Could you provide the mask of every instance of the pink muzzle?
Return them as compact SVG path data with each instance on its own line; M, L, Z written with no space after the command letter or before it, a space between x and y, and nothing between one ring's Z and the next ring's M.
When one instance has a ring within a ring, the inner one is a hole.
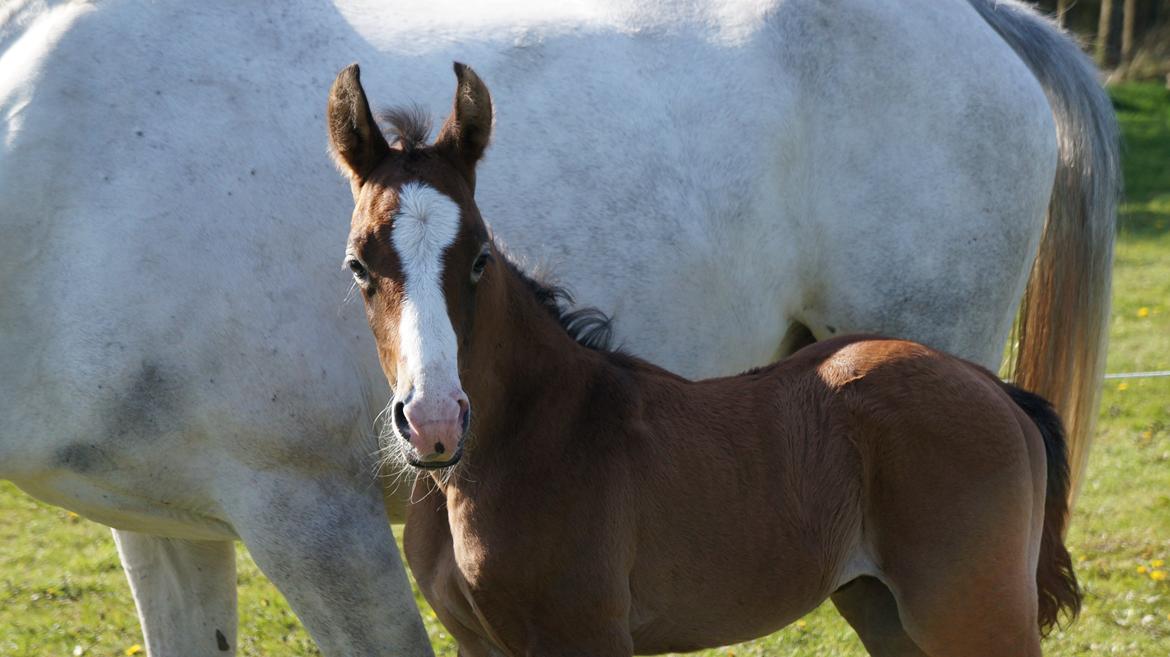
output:
M470 405L466 394L459 390L449 394L430 397L413 393L408 395L405 402L396 402L394 412L395 426L401 436L408 440L413 449L412 464L422 467L441 467L457 460L470 422Z

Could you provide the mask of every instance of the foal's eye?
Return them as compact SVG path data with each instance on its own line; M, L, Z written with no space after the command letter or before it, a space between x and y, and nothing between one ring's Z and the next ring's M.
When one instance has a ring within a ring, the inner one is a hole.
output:
M478 256L473 265L471 275L471 281L473 284L479 281L491 257L489 252L485 251Z
M368 272L363 264L355 258L349 258L346 262L346 266L351 272L357 282L364 285L369 282L369 276Z

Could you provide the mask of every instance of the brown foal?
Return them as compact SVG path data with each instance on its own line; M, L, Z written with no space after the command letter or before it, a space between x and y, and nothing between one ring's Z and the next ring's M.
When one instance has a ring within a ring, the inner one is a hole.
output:
M854 335L815 344L780 362L732 377L693 382L603 346L608 320L587 311L566 312L559 292L524 275L496 247L474 201L475 169L492 131L492 106L487 88L469 68L458 64L454 110L430 145L425 122L404 112L391 115L394 138L387 142L370 111L355 64L340 73L330 93L328 123L333 154L352 184L355 202L346 260L362 292L384 371L393 389L386 452L430 473L417 478L407 518L405 552L422 592L460 645L460 655L623 655L691 650L751 639L784 627L830 597L873 655L987 656L1040 654L1040 637L1064 611L1075 615L1081 598L1062 537L1068 472L1060 422L1045 400L1001 382L978 366L911 342Z

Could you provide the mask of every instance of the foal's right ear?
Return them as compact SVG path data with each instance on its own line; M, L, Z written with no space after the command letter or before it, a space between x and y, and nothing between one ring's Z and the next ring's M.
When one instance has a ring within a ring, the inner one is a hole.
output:
M330 142L330 151L339 168L356 184L363 183L389 153L390 149L374 119L360 81L360 68L354 63L342 70L338 75L331 88L327 111L327 124Z

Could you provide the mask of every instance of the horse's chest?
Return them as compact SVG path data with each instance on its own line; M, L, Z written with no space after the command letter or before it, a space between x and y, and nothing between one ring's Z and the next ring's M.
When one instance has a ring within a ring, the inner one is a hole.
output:
M458 568L453 554L447 554L447 563L441 566L439 576L431 582L429 597L442 621L449 627L453 626L449 619L455 620L457 624L486 639L491 638L483 622L483 615L478 609L467 581Z
M484 574L482 554L474 540L467 540L457 528L454 536L448 520L447 500L435 491L426 490L424 485L424 490L415 489L414 498L423 500L408 507L404 546L405 554L421 590L443 624L449 628L461 645L472 644L498 645L499 641L490 627L490 621L477 601L474 591Z
M420 584L440 619L467 652L474 655L511 655L506 646L514 645L523 637L516 635L511 608L484 599L486 594L476 592L490 576L490 571L485 572L478 563L471 561L456 544L447 544L436 560L433 575L425 585L420 579Z

